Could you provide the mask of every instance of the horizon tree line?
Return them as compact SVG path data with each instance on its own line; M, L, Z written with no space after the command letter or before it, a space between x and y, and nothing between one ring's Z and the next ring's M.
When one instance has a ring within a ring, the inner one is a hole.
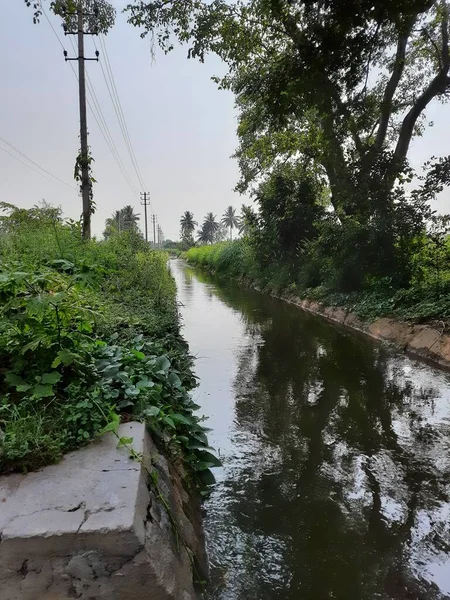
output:
M217 220L217 216L212 212L207 213L200 227L196 233L196 242L203 244L211 244L219 241L223 241L227 234L231 242L233 238L233 229L238 229L239 235L245 232L245 207L243 204L241 215L236 215L236 209L230 205L224 212L220 221ZM194 213L190 211L185 211L180 220L182 242L186 245L195 245L194 233L199 224L194 217Z

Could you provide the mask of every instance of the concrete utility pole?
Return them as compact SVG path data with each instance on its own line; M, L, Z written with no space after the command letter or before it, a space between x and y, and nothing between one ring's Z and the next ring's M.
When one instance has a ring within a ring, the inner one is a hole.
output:
M88 137L87 124L86 93L85 70L85 60L94 60L98 61L99 54L96 50L96 58L86 58L84 54L84 35L92 33L84 31L84 16L90 16L83 13L83 5L82 0L79 0L77 6L77 32L72 32L65 30L65 34L77 35L78 41L78 58L68 58L66 50L64 51L65 61L78 60L79 98L80 122L80 135L81 151L78 159L81 170L82 213L83 217L82 235L84 240L89 240L91 237L92 189L90 184L89 171Z
M153 245L155 249L156 247L156 215L154 214L152 215L153 231Z
M83 224L82 235L85 240L91 239L91 200L90 195L88 144L87 121L86 94L85 73L84 40L84 28L82 4L80 0L77 7L78 19L78 54L79 90L80 126L80 130L81 152L80 156L81 168L81 184L83 215Z
M148 244L148 230L147 211L147 207L149 204L149 193L145 192L144 192L140 194L142 199L143 197L143 201L140 203L144 206L145 220L145 239Z

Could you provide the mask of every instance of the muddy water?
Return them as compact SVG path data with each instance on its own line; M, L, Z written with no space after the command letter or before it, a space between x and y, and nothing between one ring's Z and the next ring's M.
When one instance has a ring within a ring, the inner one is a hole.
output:
M206 527L213 578L208 597L217 600L318 600L427 599L450 598L450 376L408 358L358 334L338 328L281 301L195 271L180 261L172 261L184 323L184 334L197 358L196 371L202 382L195 395L211 427L210 442L220 453L224 466L216 472L218 482L206 507Z

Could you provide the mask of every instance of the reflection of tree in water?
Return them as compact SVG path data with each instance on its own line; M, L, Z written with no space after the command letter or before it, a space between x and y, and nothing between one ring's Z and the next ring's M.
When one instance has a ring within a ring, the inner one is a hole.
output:
M234 590L222 597L269 600L275 598L315 600L330 598L362 600L376 598L423 599L442 598L433 585L425 582L426 570L418 561L440 551L447 554L442 536L447 528L438 513L448 501L445 483L450 461L444 435L444 420L436 420L432 428L425 424L433 411L438 390L421 388L419 379L408 380L403 371L404 359L391 357L386 350L361 337L348 334L271 299L227 286L217 292L230 306L241 311L249 332L249 343L241 350L234 387L236 399L236 448L242 447L242 453L230 459L220 496L211 504L213 536L219 537L213 554L237 554L228 561L239 565L233 577ZM228 533L221 541L219 531L226 513ZM421 531L421 522L434 523L425 538ZM214 514L214 504L221 503L222 515Z

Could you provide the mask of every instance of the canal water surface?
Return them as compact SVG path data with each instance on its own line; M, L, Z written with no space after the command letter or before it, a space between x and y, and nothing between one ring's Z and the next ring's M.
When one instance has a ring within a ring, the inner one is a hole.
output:
M293 306L225 280L194 271L182 261L174 260L170 265L178 286L184 335L197 359L195 368L201 384L194 394L208 420L211 444L219 453L224 466L216 471L217 484L205 507L205 525L213 576L207 597L216 600L363 600L382 599L423 600L450 599L450 376L353 332L338 328Z

